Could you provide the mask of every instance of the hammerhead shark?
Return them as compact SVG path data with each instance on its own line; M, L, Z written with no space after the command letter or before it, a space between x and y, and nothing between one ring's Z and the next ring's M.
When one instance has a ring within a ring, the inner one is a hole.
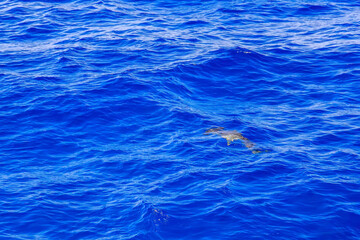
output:
M252 142L247 138L242 135L242 134L235 130L224 130L224 127L216 127L218 128L213 128L209 129L204 133L205 135L212 134L217 134L226 139L227 141L227 145L229 146L233 141L238 140L242 140L245 146L252 151L253 154L263 152L263 150L253 148L255 147L255 144Z

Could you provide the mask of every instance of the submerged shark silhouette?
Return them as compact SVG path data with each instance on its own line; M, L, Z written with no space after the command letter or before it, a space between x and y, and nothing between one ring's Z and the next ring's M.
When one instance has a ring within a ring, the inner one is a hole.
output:
M238 140L242 140L245 146L252 151L253 154L257 153L264 152L264 150L258 149L255 148L255 144L245 137L240 133L236 130L223 130L226 128L222 127L216 127L218 128L213 128L209 129L204 133L205 135L212 134L217 134L226 139L227 141L227 145L229 146L233 141Z

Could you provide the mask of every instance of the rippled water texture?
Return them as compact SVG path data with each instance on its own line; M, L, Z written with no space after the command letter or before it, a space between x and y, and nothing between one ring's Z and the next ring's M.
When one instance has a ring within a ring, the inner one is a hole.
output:
M360 3L356 1L260 1L202 1L184 0L126 1L120 0L98 1L89 0L41 1L0 0L0 187L0 239L165 239L281 239L360 239L360 104ZM240 137L228 146L223 134L203 134L213 126L236 131L263 152L253 154Z

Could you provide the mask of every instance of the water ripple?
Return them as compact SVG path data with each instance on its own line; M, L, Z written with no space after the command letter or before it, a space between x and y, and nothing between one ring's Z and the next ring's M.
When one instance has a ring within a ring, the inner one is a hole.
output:
M360 69L359 41L360 31L360 6L357 2L292 1L183 1L100 1L0 0L0 122L0 184L0 239L303 239L359 239L360 147L358 142L360 118L358 80ZM255 155L238 139L228 146L226 140L218 135L203 135L211 127L223 127L227 130L235 130L265 151Z

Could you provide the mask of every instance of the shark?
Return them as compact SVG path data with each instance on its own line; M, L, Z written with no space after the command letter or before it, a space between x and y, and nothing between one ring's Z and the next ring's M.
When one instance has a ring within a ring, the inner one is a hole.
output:
M254 154L263 152L264 151L256 148L255 149L255 144L236 130L225 130L225 128L223 127L217 127L215 128L211 128L205 131L204 135L215 134L216 134L227 140L227 145L229 146L233 141L238 140L242 140L242 141L247 148L251 150Z

